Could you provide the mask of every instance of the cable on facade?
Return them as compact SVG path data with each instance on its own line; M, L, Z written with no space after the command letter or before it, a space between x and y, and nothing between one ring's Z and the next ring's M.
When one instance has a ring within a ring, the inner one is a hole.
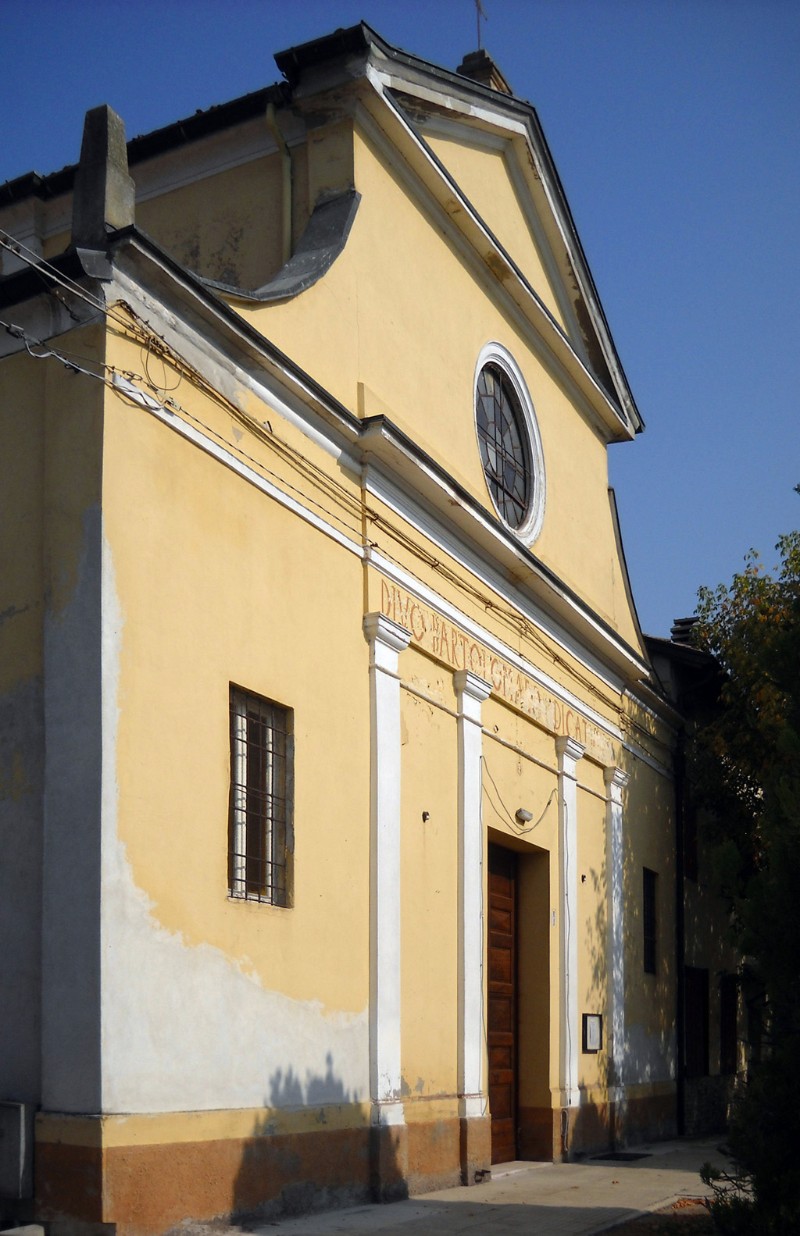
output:
M515 835L523 836L533 831L543 820L553 800L557 795L557 788L552 790L538 819L530 824L523 827L506 805L488 766L486 757L482 755L481 760L483 769L492 785L497 799ZM492 796L484 781L484 790L491 800Z
M182 377L215 402L299 472L347 509L352 517L363 516L484 609L490 611L518 635L535 645L557 666L607 707L617 707L598 686L563 658L526 617L475 586L424 548L422 544L372 507L360 507L347 489L217 391L198 370L182 357L124 299L109 307L10 234L0 228L0 244L40 273L47 276L106 316L146 349L143 359L144 375L129 376L129 380L144 382L160 403L180 412L271 478L289 487L296 493L300 491L175 402L163 397L178 388ZM152 354L171 364L179 375L173 387L161 387L153 381L149 372L149 359ZM362 529L353 527L347 521L307 495L302 496L357 538L362 536ZM402 561L381 546L381 551L395 564L409 570ZM418 574L409 571L420 582L424 582Z

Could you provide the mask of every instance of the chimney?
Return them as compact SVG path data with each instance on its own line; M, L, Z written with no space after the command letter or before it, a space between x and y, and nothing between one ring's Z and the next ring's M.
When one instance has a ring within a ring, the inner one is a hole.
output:
M496 91L510 95L512 94L511 87L494 61L485 50L481 49L466 55L457 69L456 72Z
M675 619L670 631L671 641L676 644L693 647L692 631L699 620L697 616L680 618Z
M107 233L134 223L135 185L128 172L127 153L124 124L119 115L105 104L86 112L80 160L75 177L73 196L72 241L75 246L93 249L105 249Z

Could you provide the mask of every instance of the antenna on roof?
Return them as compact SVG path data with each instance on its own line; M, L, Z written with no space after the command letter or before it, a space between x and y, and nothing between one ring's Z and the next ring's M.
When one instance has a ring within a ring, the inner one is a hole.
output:
M481 17L484 21L488 21L488 18L483 7L482 0L474 0L476 11L477 39L477 47L480 51L482 46L481 37Z

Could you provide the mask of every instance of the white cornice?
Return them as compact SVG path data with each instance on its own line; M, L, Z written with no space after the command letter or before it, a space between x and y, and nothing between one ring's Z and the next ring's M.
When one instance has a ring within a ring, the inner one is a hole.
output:
M509 137L463 121L452 117L434 113L425 113L420 120L420 127L422 131L444 139L455 140L460 143L496 153L505 153L509 146Z
M153 155L132 165L131 172L136 185L136 202L144 202L276 153L277 146L264 121L252 119L232 128L209 134L180 148L180 158L176 159L174 149Z
M476 502L467 502L458 488L431 463L415 452L385 422L367 426L362 436L362 448L373 467L366 480L368 488L437 544L439 544L471 570L496 588L523 612L533 601L535 620L567 651L585 661L590 656L592 671L619 691L625 681L642 677L649 671L646 662L562 585L519 544L512 533L503 533L495 519ZM517 582L512 599L498 566L503 567L506 579L512 574Z
M575 408L603 437L607 436L607 427L594 406L592 392L579 382L570 368L561 363L524 309L500 281L491 274L486 263L434 195L404 161L396 165L395 173L416 202L447 240L478 282L482 283L488 293L497 303L502 313L508 317L538 359L564 389ZM358 124L380 154L387 158L391 155L391 142L372 115L363 108L358 108L357 115Z
M623 749L635 758L640 761L659 774L669 780L673 780L674 775L671 769L647 753L642 747L628 739L623 741Z
M346 437L351 443L357 438L358 419L324 394L311 378L285 358L220 299L199 286L194 278L183 279L177 269L163 265L156 256L132 242L115 260L114 283L108 291L109 302L116 297L126 301L188 361L215 384L225 396L235 401L237 390L244 385L299 428L320 447L338 458L346 439L331 436L331 427L346 418L350 431Z

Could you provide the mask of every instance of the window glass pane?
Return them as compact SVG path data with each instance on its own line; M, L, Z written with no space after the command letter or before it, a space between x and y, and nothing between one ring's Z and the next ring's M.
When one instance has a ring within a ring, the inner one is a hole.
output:
M526 518L530 504L531 490L531 471L523 416L512 384L497 366L486 365L479 375L476 414L479 442L484 473L494 503L503 520L512 528L519 528Z

